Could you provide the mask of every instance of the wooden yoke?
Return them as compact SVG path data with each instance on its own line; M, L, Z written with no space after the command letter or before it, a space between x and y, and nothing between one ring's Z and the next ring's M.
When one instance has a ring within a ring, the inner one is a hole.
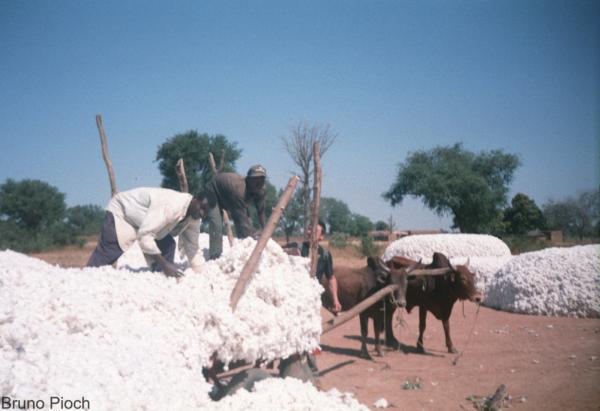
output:
M118 192L116 185L115 176L111 161L109 156L106 136L104 130L102 119L101 115L96 115L96 121L100 136L102 153L103 159L107 168L110 182L111 190L111 198Z
M233 235L229 218L228 214L226 210L222 210L223 212L223 222L226 227L226 231L230 247L234 246L233 245ZM221 159L221 163L219 169L217 169L215 161L212 153L209 153L209 161L212 171L215 176L221 171L224 165L224 150L222 150Z
M279 220L290 199L299 180L299 176L293 176L290 179L284 192L273 210L259 239L247 262L244 266L230 296L230 304L232 311L234 311L249 282L259 263L261 254L276 227Z

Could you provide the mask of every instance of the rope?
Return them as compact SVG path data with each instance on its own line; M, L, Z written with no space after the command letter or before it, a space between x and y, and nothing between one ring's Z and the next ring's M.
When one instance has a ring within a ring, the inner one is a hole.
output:
M452 363L454 365L456 365L460 357L463 355L467 348L471 340L477 321L481 305L479 302L477 305L477 309L475 319L474 321L470 332L466 343L464 348L456 357ZM463 305L463 311L464 309L464 303Z

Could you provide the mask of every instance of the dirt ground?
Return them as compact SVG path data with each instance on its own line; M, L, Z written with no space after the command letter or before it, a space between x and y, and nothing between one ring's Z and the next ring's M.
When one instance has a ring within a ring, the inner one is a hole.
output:
M454 366L456 355L446 353L442 325L430 313L424 343L428 354L424 355L414 353L418 330L418 311L400 313L405 324L401 327L397 315L394 321L394 334L405 346L405 351L387 351L384 357L377 357L373 347L372 324L370 328L369 350L375 361L364 360L359 357L360 335L358 318L351 320L321 338L322 351L317 357L322 388L352 392L360 402L375 410L374 402L384 397L390 405L388 409L411 410L473 410L478 398L492 395L501 384L505 385L509 400L505 401L502 409L531 410L600 410L600 319L584 319L532 316L507 313L481 307L478 312L476 304L466 303L456 303L450 323L453 341L459 351L465 350ZM91 241L82 249L77 247L32 255L52 263L67 267L83 266L95 245ZM349 265L363 266L365 261L350 250L333 250L334 261ZM324 321L333 317L327 311L323 310ZM467 342L472 329L474 330L467 347Z

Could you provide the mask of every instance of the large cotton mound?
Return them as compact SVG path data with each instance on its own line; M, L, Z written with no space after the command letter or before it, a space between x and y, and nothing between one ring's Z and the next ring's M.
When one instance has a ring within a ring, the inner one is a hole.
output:
M247 239L238 242L219 259L205 263L205 271L198 274L188 269L185 277L179 280L142 270L134 272L110 267L75 269L63 269L12 251L0 252L0 394L13 398L47 398L52 395L74 398L84 397L90 401L93 409L144 409L149 410L214 408L207 394L211 388L201 375L201 367L208 364L213 351L223 361L283 358L297 352L310 351L318 346L321 329L320 306L321 286L308 275L307 259L289 257L275 242L270 241L262 256L258 269L233 314L229 307L229 296L243 266L254 247L256 241Z
M494 277L489 284L485 301L486 305L503 310L521 313L547 315L589 317L600 318L600 245L589 245L566 248L550 248L535 252L525 253L511 259Z
M422 263L431 263L434 252L438 252L442 253L451 259L457 257L508 257L511 255L510 250L506 244L501 240L491 235L467 234L431 234L429 235L416 235L404 237L389 244L384 253L382 258L386 261L395 256L401 256L417 260L422 259Z
M252 393L245 390L240 390L232 397L226 397L211 407L211 411L258 411L271 410L294 411L368 411L369 409L355 400L351 394L342 393L335 389L325 392L320 392L310 383L291 378L279 379L273 378L257 382Z

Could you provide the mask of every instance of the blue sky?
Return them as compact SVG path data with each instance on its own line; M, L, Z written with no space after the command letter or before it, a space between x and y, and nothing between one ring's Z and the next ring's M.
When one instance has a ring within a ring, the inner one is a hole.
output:
M461 142L470 151L501 149L520 156L522 163L511 186L510 196L522 191L541 205L550 199L562 199L599 185L600 79L600 1L303 1L175 1L7 1L0 1L0 180L31 178L44 180L64 191L68 205L91 203L105 205L110 197L107 175L101 158L95 114L102 114L119 189L161 184L155 156L158 146L171 136L192 129L211 134L222 133L244 150L237 169L243 173L252 163L264 164L275 187L284 187L294 168L280 141L299 120L330 124L340 135L323 160L323 195L343 199L352 210L376 220L394 216L399 228L449 228L450 217L439 218L413 199L393 208L380 197L393 183L398 166L410 152Z

